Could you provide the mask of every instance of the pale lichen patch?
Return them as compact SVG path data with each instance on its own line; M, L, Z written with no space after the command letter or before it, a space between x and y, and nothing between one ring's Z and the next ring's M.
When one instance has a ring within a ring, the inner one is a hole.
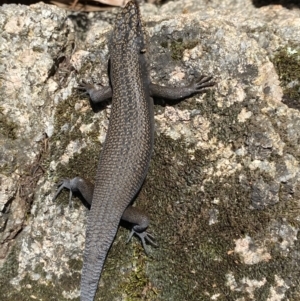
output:
M261 280L250 279L246 277L244 277L240 280L239 281L235 279L235 277L233 273L228 273L226 276L226 285L233 291L244 291L248 293L248 297L252 300L255 300L255 290L260 288L264 286L267 282L266 277ZM240 300L244 300L243 298Z
M258 246L254 242L251 237L247 236L244 238L235 240L235 247L234 251L239 255L242 261L246 264L251 265L256 264L263 261L267 262L272 258L270 253L268 252L267 248Z
M286 292L290 287L282 278L277 275L275 275L275 286L271 286L270 289L269 295L267 301L280 301L286 298L285 294Z

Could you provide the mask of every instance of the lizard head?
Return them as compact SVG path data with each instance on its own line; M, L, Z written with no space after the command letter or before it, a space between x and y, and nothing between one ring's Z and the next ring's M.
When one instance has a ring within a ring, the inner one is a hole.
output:
M145 52L145 36L144 27L142 23L140 11L139 6L136 0L130 0L125 6L117 15L114 29L112 37L112 41L111 45L118 45L122 44L124 48L125 47L129 47L133 50L138 50L141 52Z

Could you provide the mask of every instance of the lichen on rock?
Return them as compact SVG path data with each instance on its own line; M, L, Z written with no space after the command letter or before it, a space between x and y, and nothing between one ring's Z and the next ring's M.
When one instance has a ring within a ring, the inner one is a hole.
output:
M96 300L236 300L298 300L300 288L298 279L300 246L299 239L300 217L299 202L300 196L299 143L300 139L299 78L300 20L298 8L289 10L281 6L254 7L252 1L213 1L177 0L158 7L146 3L141 8L145 25L149 34L148 44L149 68L152 81L165 85L185 85L202 73L215 76L216 86L206 92L175 103L155 98L155 145L149 173L136 202L151 218L150 231L156 236L159 245L146 257L137 239L126 245L127 229L120 228L106 261ZM69 192L62 192L56 202L52 201L56 182L63 178L80 175L93 180L100 151L105 138L110 110L110 103L92 109L87 98L74 88L83 79L99 84L107 84L108 43L115 12L91 13L83 31L80 16L67 18L66 11L41 3L30 6L5 5L0 8L0 90L0 182L0 257L0 293L7 301L21 299L66 300L78 298L87 210L77 197L73 199L74 208L69 208Z

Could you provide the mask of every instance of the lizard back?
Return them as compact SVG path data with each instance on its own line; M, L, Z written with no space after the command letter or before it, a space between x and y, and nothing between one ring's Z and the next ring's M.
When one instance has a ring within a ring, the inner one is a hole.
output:
M95 185L91 208L88 218L81 285L81 300L93 300L106 256L116 234L121 217L124 211L138 192L146 176L151 156L153 145L153 102L149 95L149 79L144 51L145 45L143 31L138 4L131 0L116 17L116 23L110 43L110 79L113 93L111 114L106 139L101 153L96 176Z

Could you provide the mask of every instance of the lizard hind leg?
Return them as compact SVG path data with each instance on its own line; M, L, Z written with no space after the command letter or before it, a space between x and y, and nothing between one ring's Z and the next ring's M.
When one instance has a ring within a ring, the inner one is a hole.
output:
M134 234L140 238L143 247L147 255L146 241L153 246L157 246L152 235L146 231L149 224L149 220L146 214L137 208L136 207L128 206L125 210L122 216L122 220L126 221L133 225L127 241L128 243ZM79 192L83 198L84 201L90 206L92 202L93 193L94 189L94 185L89 181L80 177L76 177L71 179L64 179L58 183L58 189L53 199L54 201L64 188L70 190L69 203L71 207L72 201L72 197L73 193Z
M146 230L149 224L149 220L147 216L147 215L137 208L136 207L128 206L124 212L122 216L122 220L123 220L132 224L133 224L133 226L129 235L127 242L128 243L134 235L138 236L140 239L145 252L148 255L146 244L147 243L157 247L157 245L154 241L154 236L147 232Z

